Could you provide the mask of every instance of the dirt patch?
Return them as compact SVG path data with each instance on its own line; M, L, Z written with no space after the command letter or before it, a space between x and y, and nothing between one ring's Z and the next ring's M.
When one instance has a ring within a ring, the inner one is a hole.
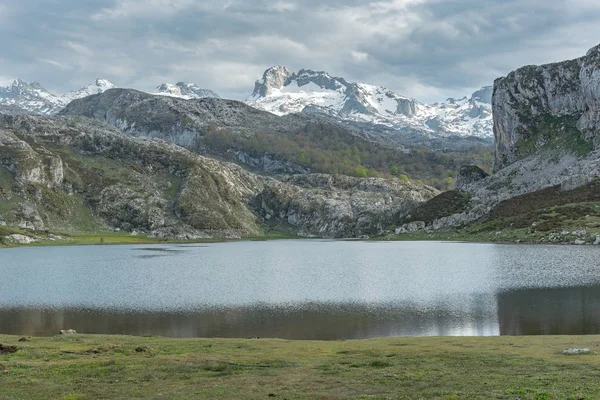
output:
M60 352L63 354L86 355L92 355L96 354L105 353L116 350L119 347L115 345L111 345L106 347L93 348L81 351L61 350Z
M20 349L16 346L6 346L2 344L0 344L0 354L11 354L15 353Z

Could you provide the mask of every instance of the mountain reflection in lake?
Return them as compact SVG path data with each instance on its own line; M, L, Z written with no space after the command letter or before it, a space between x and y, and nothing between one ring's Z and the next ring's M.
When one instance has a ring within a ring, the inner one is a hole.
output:
M498 316L501 335L564 335L600 334L600 286L541 289L521 289L504 292L498 295Z
M0 249L0 333L31 335L49 335L67 327L88 333L148 334L177 337L277 337L293 339L345 339L405 335L466 335L600 333L597 311L600 300L600 248L572 246L531 246L422 242L361 242L289 240L283 241L219 243L202 246L109 246Z

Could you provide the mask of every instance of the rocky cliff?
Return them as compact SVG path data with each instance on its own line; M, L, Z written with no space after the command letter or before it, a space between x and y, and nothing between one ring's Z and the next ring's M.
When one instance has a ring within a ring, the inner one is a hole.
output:
M598 130L600 126L600 46L592 48L583 58L540 66L527 66L510 73L507 77L497 79L494 86L493 105L495 148L495 171L516 161L546 149L558 149L583 157L598 146Z
M158 237L195 238L204 237L237 237L261 235L268 229L275 228L304 236L349 237L375 234L393 223L403 214L438 193L433 189L396 180L351 178L309 174L301 177L272 178L253 174L236 165L197 155L179 146L159 139L131 137L103 122L83 117L0 116L0 225L18 226L29 229L60 229L80 231L120 230L142 232Z
M503 229L529 229L527 236L543 241L553 241L557 237L578 238L571 232L595 232L586 236L586 242L596 242L596 232L600 238L599 212L600 144L600 45L588 51L585 56L578 59L540 66L528 66L518 69L507 76L496 80L493 93L493 103L495 146L495 172L489 176L475 167L462 167L456 181L456 188L470 196L468 204L458 213L455 207L446 207L449 212L421 225L423 229L433 230L467 226L470 232L485 232L491 229L501 237ZM430 204L422 205L421 209L428 210L441 201L437 199ZM406 218L407 223L415 222Z

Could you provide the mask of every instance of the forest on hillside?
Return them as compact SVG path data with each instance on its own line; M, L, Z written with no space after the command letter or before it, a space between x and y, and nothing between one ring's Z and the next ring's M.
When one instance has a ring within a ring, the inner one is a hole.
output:
M205 136L205 144L210 148L219 152L234 150L242 151L254 157L260 157L267 153L276 159L289 161L316 172L347 175L359 177L385 177L396 176L402 179L427 184L442 190L453 189L455 175L461 165L469 164L476 165L489 172L492 166L492 157L491 148L484 146L473 146L464 150L435 151L422 147L406 149L389 148L347 133L347 129L330 124L312 123L297 131L285 133L275 133L259 132L249 135L241 135L222 129L209 128Z

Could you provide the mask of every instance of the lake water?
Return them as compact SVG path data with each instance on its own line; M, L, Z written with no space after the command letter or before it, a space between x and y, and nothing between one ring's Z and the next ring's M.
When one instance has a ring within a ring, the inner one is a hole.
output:
M342 339L405 335L511 335L534 334L600 334L600 248L576 246L539 246L422 242L385 242L283 240L260 242L236 242L196 245L43 247L0 249L0 333L27 335L51 335L68 328L87 333L149 334L176 337L276 337L294 339Z

